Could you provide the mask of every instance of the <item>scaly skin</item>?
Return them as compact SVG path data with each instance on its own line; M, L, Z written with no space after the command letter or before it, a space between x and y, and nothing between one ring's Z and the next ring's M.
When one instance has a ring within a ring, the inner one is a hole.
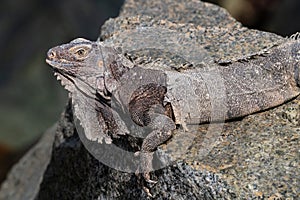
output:
M124 57L118 54L113 47L106 46L100 42L94 42L80 38L63 45L49 49L46 62L51 65L62 84L71 94L73 101L76 115L85 130L87 138L94 141L110 143L114 138L128 133L128 127L119 122L127 120L112 108L112 97L114 97L123 112L128 113L129 119L138 126L149 127L151 130L144 140L140 149L141 165L137 172L142 172L146 180L151 181L149 174L151 170L153 152L161 144L167 141L171 136L176 124L182 125L186 130L188 124L198 124L206 122L227 120L247 115L279 105L299 95L300 76L299 78L300 41L291 39L279 46L275 46L262 55L254 55L244 61L237 61L223 66L211 63L200 67L192 67L181 71L171 70L146 69L141 66L136 66ZM95 117L86 119L86 115Z

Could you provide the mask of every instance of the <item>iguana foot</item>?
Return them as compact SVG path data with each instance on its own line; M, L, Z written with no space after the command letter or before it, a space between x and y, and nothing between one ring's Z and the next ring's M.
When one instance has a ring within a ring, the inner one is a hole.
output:
M135 156L140 156L140 162L135 174L138 179L138 183L142 188L143 190L147 195L148 196L152 198L153 197L151 193L150 194L150 190L146 183L152 184L156 184L158 182L150 179L150 172L152 169L152 161L153 153L143 153L139 151L135 153Z
M140 156L140 162L138 168L135 173L136 175L136 176L140 177L142 175L145 181L148 183L154 184L158 182L157 181L151 180L150 176L150 172L154 169L152 169L153 152L152 153L148 153L140 152L140 151L135 153L135 156Z
M150 173L145 173L147 174L143 174L143 176L145 179L145 181L151 184L155 184L159 181L151 180L150 177Z
M151 193L150 192L149 188L148 188L144 186L143 188L144 192L148 195L146 196L153 197Z

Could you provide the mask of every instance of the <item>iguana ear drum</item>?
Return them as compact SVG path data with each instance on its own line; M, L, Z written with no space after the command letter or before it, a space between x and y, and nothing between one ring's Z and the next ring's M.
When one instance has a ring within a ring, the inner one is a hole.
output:
M104 66L103 61L104 60L99 60L98 62L98 66L99 68L103 68L103 64Z

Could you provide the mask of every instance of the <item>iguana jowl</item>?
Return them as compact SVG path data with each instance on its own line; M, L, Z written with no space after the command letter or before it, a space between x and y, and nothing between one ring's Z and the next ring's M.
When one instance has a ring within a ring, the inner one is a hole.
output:
M300 49L300 44L298 40L290 39L281 45L275 46L262 55L253 56L245 61L237 61L223 66L211 63L193 67L181 71L171 70L147 69L142 66L136 66L116 51L113 47L107 46L101 42L94 42L84 39L78 38L69 43L49 49L46 62L51 65L62 84L70 93L75 105L75 113L82 123L83 128L92 127L93 131L89 131L86 135L88 139L109 143L116 137L129 133L130 129L121 114L113 108L115 103L119 105L120 110L128 115L135 124L142 127L148 126L151 130L144 140L140 152L145 153L141 158L141 170L146 180L150 180L149 173L151 169L152 153L159 145L167 141L171 136L176 124L185 127L189 124L197 124L211 121L226 120L247 115L279 105L295 97L300 94L300 77L299 73ZM216 97L222 100L224 105L220 115L213 115L212 103ZM216 83L221 80L224 91L219 94L216 86L216 94L212 95L209 89L215 86L206 84L208 80ZM221 79L214 80L217 73ZM86 117L87 113L95 118Z

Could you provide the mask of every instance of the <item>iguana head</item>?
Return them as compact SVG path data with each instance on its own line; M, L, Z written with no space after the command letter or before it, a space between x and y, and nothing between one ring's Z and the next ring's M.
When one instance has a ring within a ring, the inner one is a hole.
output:
M92 42L88 40L81 38L77 38L69 43L58 46L52 48L48 51L47 56L46 62L53 68L58 80L61 80L61 84L68 90L72 93L76 88L87 94L90 95L96 91L104 91L105 89L103 81L104 73L105 72L101 50L101 46L99 42Z

